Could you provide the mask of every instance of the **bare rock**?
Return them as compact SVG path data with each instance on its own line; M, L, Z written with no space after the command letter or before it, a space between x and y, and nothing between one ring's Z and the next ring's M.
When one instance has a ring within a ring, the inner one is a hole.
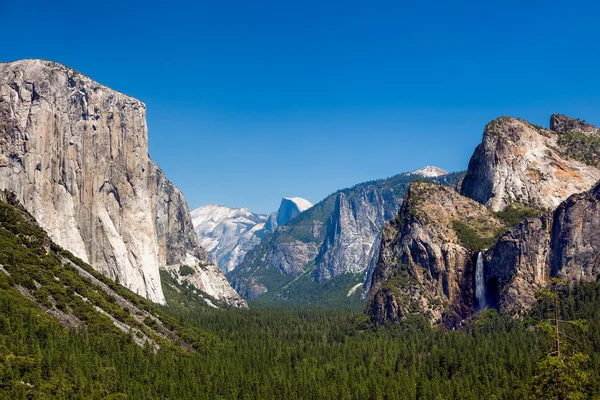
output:
M452 188L429 182L416 181L410 187L398 216L386 224L383 230L379 259L373 275L369 302L367 309L373 320L379 324L398 321L410 312L424 315L434 324L454 325L458 321L472 314L474 307L474 278L475 252L460 242L455 223L469 224L481 237L490 238L495 236L502 225L485 207L459 194Z
M571 195L590 189L600 178L600 169L595 157L595 150L587 146L580 147L581 141L579 137L566 137L565 133L574 129L581 129L598 141L597 129L588 124L554 114L551 119L551 130L535 126L523 120L507 117L502 117L490 122L485 128L482 142L476 149L470 161L467 173L461 187L462 194L483 204L492 211L503 210L513 203L519 203L538 208L550 210L555 209L560 203Z
M584 193L573 195L563 202L556 210L536 219L530 219L523 222L511 231L501 236L497 244L486 252L486 283L492 299L501 312L516 316L522 315L536 301L535 292L546 285L550 277L556 277L573 282L580 280L595 282L600 280L600 239L597 234L600 227L600 185L596 185L593 189Z
M199 245L192 227L190 215L182 195L164 176L148 155L148 137L145 117L146 107L142 102L103 86L71 69L56 63L39 60L24 60L0 65L0 188L14 191L18 199L57 243L109 277L116 279L135 292L155 302L165 303L160 280L159 267L181 262L192 256L200 264L206 260L206 254Z

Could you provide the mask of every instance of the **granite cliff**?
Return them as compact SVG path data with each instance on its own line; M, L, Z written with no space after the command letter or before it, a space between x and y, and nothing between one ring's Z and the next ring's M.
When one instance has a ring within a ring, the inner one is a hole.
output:
M462 196L452 188L429 182L418 181L411 184L398 216L384 225L378 263L372 277L372 284L367 309L374 321L379 324L399 321L409 313L417 313L427 316L433 324L453 325L472 314L475 309L474 296L475 247L479 243L469 240L470 236L464 234L467 223L471 231L484 240L492 240L504 226L502 222L491 214L485 207L474 201Z
M405 192L410 182L425 177L420 173L403 173L390 178L363 183L334 193L263 239L260 244L248 252L240 266L228 275L235 288L246 298L252 299L269 292L276 300L291 301L305 296L307 291L326 293L330 289L341 292L345 298L347 293L360 295L369 287L371 274L377 258L382 227L385 221L394 217L399 209ZM430 166L425 172L436 174L426 179L455 185L462 175L442 173ZM319 296L309 296L312 303L320 301ZM360 291L355 288L362 284L366 285Z
M265 229L270 232L274 232L279 226L283 226L303 212L314 206L308 201L299 197L291 197L293 198L284 197L281 201L280 205L277 211L270 214L265 224Z
M596 128L584 122L556 114L551 116L549 129L533 125L524 120L507 117L502 117L492 121L485 127L482 142L475 150L462 185L461 194L483 204L492 211L500 211L515 203L524 204L542 209L552 210L570 195L590 189L600 178L599 160L600 152L600 136Z
M504 313L516 316L522 315L536 301L535 292L545 286L551 277L574 281L581 280L595 282L600 281L600 239L597 234L600 229L600 183L589 191L573 195L559 205L557 209L536 219L527 219L512 230L502 235L496 244L485 253L485 282L490 304Z
M598 228L598 185L591 189L600 178L600 136L597 128L583 121L556 114L550 118L550 130L519 119L502 117L491 122L485 128L482 143L476 148L461 186L460 193L420 182L412 184L399 215L385 226L378 261L372 276L372 284L367 311L375 322L381 324L401 320L409 313L423 314L434 324L456 325L481 309L490 306L512 315L522 315L535 301L535 292L544 287L550 277L591 280L598 280L598 244L594 238L594 230ZM476 284L476 263L479 269L480 283ZM475 293L475 284L479 292L481 299Z
M220 282L221 292L208 293L213 297L235 304L241 301L233 289L227 285L223 275L199 268L208 265L208 259L193 230L190 214L182 195L148 156L148 137L145 117L146 107L142 102L103 86L71 69L53 62L38 60L25 60L0 64L0 189L12 191L56 243L65 248L101 272L154 302L164 303L158 267L174 268L182 264L188 265L204 278L199 280ZM198 289L210 291L211 287L207 285Z

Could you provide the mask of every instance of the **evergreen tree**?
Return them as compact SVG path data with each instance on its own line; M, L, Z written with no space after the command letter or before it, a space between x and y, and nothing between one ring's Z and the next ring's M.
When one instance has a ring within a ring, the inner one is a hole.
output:
M567 329L563 328L564 325L583 330L586 326L583 320L561 320L559 303L561 293L568 289L565 281L556 278L552 278L547 288L539 292L539 297L551 302L554 317L540 323L541 330L546 333L553 343L552 351L536 364L536 374L533 378L530 385L533 399L577 400L585 398L586 387L589 382L589 372L585 369L590 357L576 350L574 346L574 339L567 334Z

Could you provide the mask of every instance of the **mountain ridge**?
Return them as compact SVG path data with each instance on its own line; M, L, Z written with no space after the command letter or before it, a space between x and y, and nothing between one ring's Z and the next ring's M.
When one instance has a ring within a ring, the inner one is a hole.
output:
M524 120L508 117L497 118L486 125L482 141L475 150L459 192L425 193L419 182L411 184L408 201L395 219L386 224L378 261L374 273L367 311L376 324L396 323L412 313L422 313L434 325L457 326L487 304L504 313L521 315L536 302L535 292L546 285L550 277L566 275L572 280L578 274L593 280L593 268L587 273L567 261L576 256L588 260L593 238L584 239L591 243L584 247L581 235L593 231L598 223L593 213L596 208L600 167L595 157L600 148L581 146L599 138L599 130L587 123L555 113L550 119L555 131L536 126ZM560 263L553 261L560 252L568 254ZM465 209L480 209L478 216L470 215ZM482 221L495 221L495 228L490 228ZM562 223L554 222L559 214L564 216ZM480 279L476 279L476 264L480 271ZM476 299L477 293L486 295Z
M379 234L385 220L392 218L400 207L401 199L409 182L424 177L402 173L389 178L365 182L334 192L284 226L264 238L258 246L248 252L239 268L228 274L228 278L243 297L252 299L270 292L270 296L289 300L289 296L282 292L291 290L293 285L301 283L296 279L308 280L304 286L308 286L317 291L324 282L347 274L355 277L350 280L345 280L344 286L338 289L347 293L355 284L368 282L373 263L369 259L375 259L378 246ZM460 172L435 178L430 178L454 184L458 182ZM363 291L357 291L355 295L360 296ZM338 216L345 216L343 222ZM308 281L320 282L315 285ZM341 237L337 232L345 232ZM338 212L334 215L337 205Z
M252 213L248 208L234 208L221 206L214 203L199 207L191 212L193 223L201 244L211 256L216 264L225 272L233 270L241 261L248 250L255 246L266 233L265 226L268 216Z

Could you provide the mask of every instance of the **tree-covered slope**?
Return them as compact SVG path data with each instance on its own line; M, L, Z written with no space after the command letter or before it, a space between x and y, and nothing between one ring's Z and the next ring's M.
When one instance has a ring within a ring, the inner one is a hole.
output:
M498 316L493 310L481 315L466 328L457 332L431 328L427 322L414 315L398 326L372 328L360 312L342 312L323 309L308 310L260 308L224 311L204 308L189 312L182 309L168 310L189 329L200 327L206 332L205 343L197 352L184 352L174 347L163 347L156 352L136 345L130 337L101 330L69 332L42 312L10 285L6 276L0 273L0 398L23 399L155 399L159 398L188 399L356 399L471 399L492 398L521 400L535 393L530 383L537 372L536 363L552 350L552 342L538 328L538 321L554 313L551 307L543 302L523 321ZM587 330L567 332L577 343L578 349L591 357L584 368L590 374L589 385L583 386L588 399L600 395L600 285L586 284L575 287L561 298L561 319L585 319Z
M522 399L540 391L530 385L538 371L536 364L552 350L552 342L544 333L539 322L555 315L551 305L542 300L523 321L500 316L492 310L479 315L459 331L435 329L419 316L410 316L404 323L390 327L372 327L361 311L292 308L216 309L209 306L201 293L165 280L165 293L170 304L160 308L99 274L54 244L27 213L15 203L0 202L0 399L23 399L308 399L478 399L483 398ZM589 383L581 382L580 388L589 399L600 395L600 284L580 283L561 293L559 319L564 320L584 320L586 329L565 331L578 350L589 356L589 360L578 368L589 374Z
M165 279L165 292L170 305L157 309L155 305L100 275L52 243L26 212L16 204L0 203L0 398L23 399L240 399L355 399L476 399L485 398L522 399L535 392L529 384L537 373L536 362L548 353L552 343L538 327L538 323L554 312L546 302L540 303L524 321L499 316L493 311L481 314L460 331L435 330L419 316L412 316L399 326L374 328L360 311L342 311L323 308L301 309L258 307L248 310L230 309L226 311L205 306L207 298L190 287L181 287ZM580 367L590 374L588 385L579 385L591 399L600 392L600 284L578 284L561 295L559 318L566 320L584 319L587 329L566 332L590 361ZM121 329L126 323L130 327L126 332Z
M3 289L7 297L21 300L15 301L22 309L29 308L28 315L46 315L42 320L54 321L69 330L108 334L123 337L130 337L136 344L157 350L162 347L180 346L188 350L194 350L186 341L182 329L175 319L160 310L158 306L104 276L53 242L32 217L16 200L11 192L0 192L0 276L3 281Z

